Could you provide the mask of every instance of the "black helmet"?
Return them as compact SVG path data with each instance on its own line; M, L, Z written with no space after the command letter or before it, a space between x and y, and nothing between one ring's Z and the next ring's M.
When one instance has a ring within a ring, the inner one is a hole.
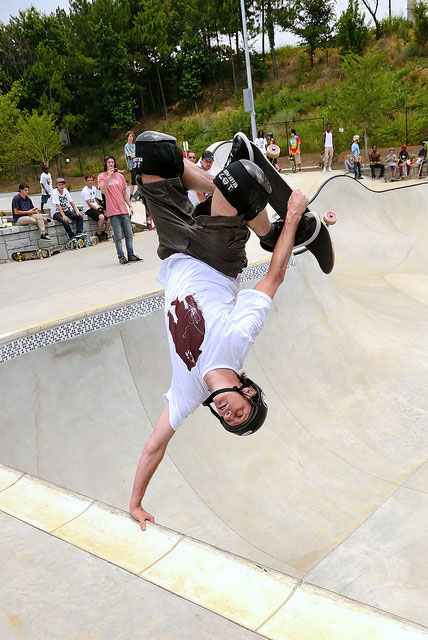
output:
M225 429L229 432L241 436L254 434L263 424L267 415L268 406L266 397L261 387L248 378L241 380L244 383L239 387L235 386L230 388L223 388L215 391L201 404L208 407L213 415L217 418ZM251 404L251 410L248 418L238 425L234 426L229 425L226 420L213 409L211 405L215 396L221 393L230 391L234 391L239 393L248 399ZM243 392L242 389L249 386L255 390L255 395L250 396Z

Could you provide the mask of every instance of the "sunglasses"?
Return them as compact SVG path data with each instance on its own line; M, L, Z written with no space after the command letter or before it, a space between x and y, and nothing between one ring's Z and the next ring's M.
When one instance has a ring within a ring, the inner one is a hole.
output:
M192 159L190 160L195 159L196 159L196 156L190 156L189 154L188 159Z

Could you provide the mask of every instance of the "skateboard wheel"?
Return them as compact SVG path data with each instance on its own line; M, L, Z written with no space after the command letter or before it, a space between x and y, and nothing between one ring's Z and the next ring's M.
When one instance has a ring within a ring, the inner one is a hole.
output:
M323 219L326 224L328 225L332 225L336 223L337 219L337 215L335 212L331 211L327 211L324 215Z
M278 158L280 154L280 148L278 145L274 144L270 144L267 148L267 157L272 158Z

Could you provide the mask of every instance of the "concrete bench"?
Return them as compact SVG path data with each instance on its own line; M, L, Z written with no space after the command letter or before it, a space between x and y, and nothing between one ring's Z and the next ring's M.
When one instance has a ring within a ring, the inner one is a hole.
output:
M45 229L51 238L52 242L41 240L40 234L36 225L14 225L10 227L0 228L0 263L8 262L12 260L12 253L19 251L27 251L41 249L49 249L54 251L63 250L69 239L62 224L56 221L52 221ZM95 235L97 228L97 223L91 219L84 215L84 221L83 232L89 236ZM71 222L72 229L75 229L75 222Z

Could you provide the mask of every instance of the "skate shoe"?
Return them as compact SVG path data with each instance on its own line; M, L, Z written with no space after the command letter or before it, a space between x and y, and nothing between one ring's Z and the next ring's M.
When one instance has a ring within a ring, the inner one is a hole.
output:
M251 144L246 135L242 132L238 132L234 135L232 143L232 147L226 162L224 168L233 162L244 159L254 162L254 154L252 149Z
M304 247L311 243L318 236L321 226L321 222L317 214L309 211L304 213L298 226L295 237L294 244L294 250ZM261 247L267 251L272 252L284 225L284 220L280 219L272 223L272 229L273 233L270 236L268 241L260 240Z

